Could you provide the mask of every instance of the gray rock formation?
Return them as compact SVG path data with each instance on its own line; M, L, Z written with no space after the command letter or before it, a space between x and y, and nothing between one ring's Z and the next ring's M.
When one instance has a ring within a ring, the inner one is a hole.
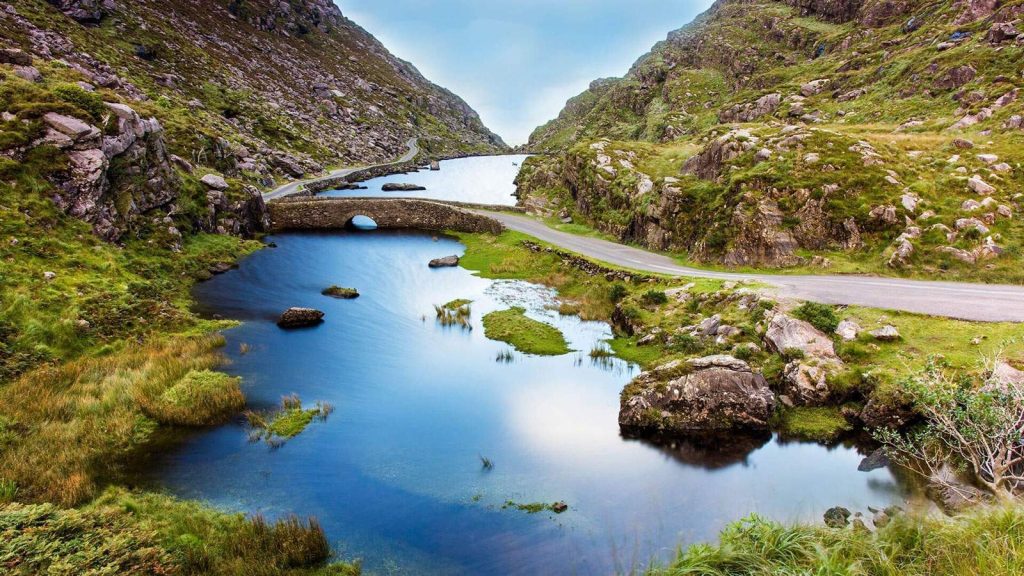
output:
M696 435L734 430L767 430L770 418L775 406L775 399L764 378L751 370L746 363L730 356L719 355L685 361L674 361L638 376L623 391L620 405L619 422L623 428L635 431L660 432Z

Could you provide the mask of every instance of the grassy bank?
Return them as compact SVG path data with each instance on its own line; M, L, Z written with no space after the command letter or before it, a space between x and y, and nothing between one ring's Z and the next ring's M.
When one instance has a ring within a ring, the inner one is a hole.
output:
M506 232L498 236L463 234L457 236L468 249L459 264L485 278L526 280L557 288L561 312L577 314L584 319L614 322L618 328L610 346L620 358L649 368L673 359L728 352L747 361L770 377L779 375L783 359L763 351L758 327L767 312L775 306L794 306L764 298L754 307L747 306L742 296L759 288L707 279L673 278L654 276L648 281L610 281L600 274L591 275L563 263L558 254L532 251L522 244L530 237L516 232ZM889 395L898 382L921 369L929 356L939 356L948 367L970 375L983 370L978 358L992 355L1002 349L1008 360L1024 360L1024 345L1019 340L1020 324L972 322L859 307L823 307L829 317L853 320L863 328L856 341L846 342L836 339L836 351L848 367L838 384L867 396L877 390ZM737 327L741 332L728 345L686 337L666 338L681 327L693 325L712 315L719 315L723 323ZM884 325L894 325L902 336L894 342L882 342L867 333ZM658 333L665 335L640 344L643 335ZM663 300L659 294L668 292L674 295ZM791 312L799 316L802 309Z
M194 575L330 575L347 576L360 574L358 564L327 564L332 552L322 529L314 520L305 521L292 517L273 522L214 511L198 503L182 501L162 495L130 492L122 489L109 489L85 507L66 509L50 504L10 504L0 507L0 564L12 574L99 574L138 575L176 574Z
M983 509L955 518L941 517L898 517L888 525L873 532L857 528L836 529L809 525L787 526L754 517L733 524L723 531L718 544L694 546L684 549L670 565L648 569L647 576L676 576L691 575L714 576L769 576L805 574L865 575L882 576L968 576L980 574L1007 575L1024 573L1024 508L1014 507Z

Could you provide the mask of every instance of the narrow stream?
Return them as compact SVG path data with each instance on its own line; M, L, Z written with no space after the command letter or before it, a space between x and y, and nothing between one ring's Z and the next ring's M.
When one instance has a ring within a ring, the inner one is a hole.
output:
M754 512L780 521L818 521L825 509L838 504L860 511L904 501L910 489L888 469L856 471L865 453L854 446L739 439L731 446L698 446L684 442L662 444L621 438L617 423L619 392L637 370L618 360L595 364L587 354L595 344L611 336L608 325L560 316L549 308L555 295L544 287L521 282L483 280L460 268L428 269L429 259L464 251L457 241L414 232L355 231L331 233L288 233L271 238L277 245L246 258L239 268L196 287L202 310L245 322L227 333L228 372L242 376L249 403L256 409L275 406L282 395L296 393L308 404L326 400L336 411L278 449L251 442L241 422L197 434L157 458L148 478L183 497L198 498L220 507L273 517L292 513L317 517L343 557L363 559L368 574L602 574L624 571L669 558L678 545L715 539L722 526ZM485 338L480 319L487 311L523 305L531 316L559 327L577 352L557 357L532 357L515 352L511 363L496 360L509 346ZM285 332L274 325L279 312L291 306L311 306L326 311L326 321L316 328ZM472 330L438 326L432 306L458 298L472 299ZM485 174L495 158L448 161L440 172L405 175L403 183L421 176L437 179L430 187L443 188L445 172ZM519 503L566 501L568 512L531 514L502 506L509 500ZM363 295L350 301L327 299L319 291L332 284L357 288ZM491 471L481 467L481 456L494 461Z

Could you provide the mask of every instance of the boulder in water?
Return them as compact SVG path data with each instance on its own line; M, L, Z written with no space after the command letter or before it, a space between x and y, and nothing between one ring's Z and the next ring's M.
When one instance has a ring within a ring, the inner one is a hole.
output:
M431 260L428 265L432 268L447 267L453 267L458 266L460 258L456 255L452 255L448 256Z
M311 308L293 307L285 311L280 317L277 323L280 328L296 328L314 326L323 322L324 312Z
M382 186L382 191L386 192L399 191L422 191L427 189L420 185L405 183L387 183Z

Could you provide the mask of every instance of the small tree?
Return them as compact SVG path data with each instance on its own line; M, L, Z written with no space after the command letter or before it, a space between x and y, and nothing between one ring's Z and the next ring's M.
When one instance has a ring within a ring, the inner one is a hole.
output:
M917 411L925 417L925 424L904 435L892 430L880 430L875 434L885 445L891 458L934 481L942 482L954 491L958 488L945 472L948 466L970 473L980 485L998 499L1007 501L1024 488L1024 388L1001 384L990 377L984 382L951 375L932 359L923 372L907 381L904 386L914 400ZM986 373L991 374L995 359L986 366Z

